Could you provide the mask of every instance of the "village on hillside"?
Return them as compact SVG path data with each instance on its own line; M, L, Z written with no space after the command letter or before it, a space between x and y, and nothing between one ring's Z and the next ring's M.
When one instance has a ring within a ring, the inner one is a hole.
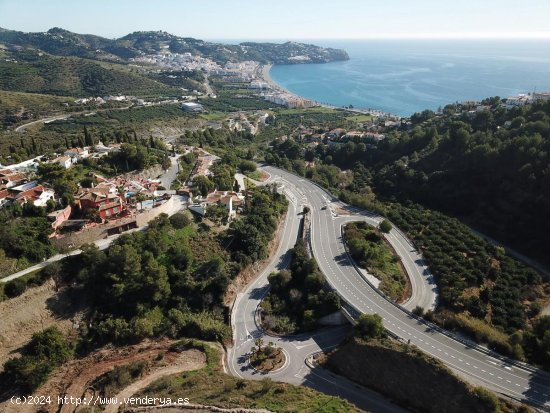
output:
M0 168L0 208L10 205L17 205L22 208L34 207L44 209L51 223L51 240L59 249L69 249L129 230L144 227L150 221L162 213L171 215L186 208L200 217L206 217L209 206L215 206L222 219L216 222L227 224L241 212L245 202L245 186L242 174L236 174L234 191L223 191L210 187L205 193L201 193L194 181L199 177L211 176L210 168L221 159L203 149L189 146L183 147L183 153L172 157L169 168L163 169L158 165L148 169L107 177L90 171L72 195L72 199L69 203L53 189L52 183L40 179L39 169L47 165L57 170L73 168L89 158L99 157L122 150L120 143L106 146L100 142L93 147L71 148L49 160L42 156L17 164ZM190 154L196 159L189 175L181 187L174 189L169 189L179 170L179 156Z

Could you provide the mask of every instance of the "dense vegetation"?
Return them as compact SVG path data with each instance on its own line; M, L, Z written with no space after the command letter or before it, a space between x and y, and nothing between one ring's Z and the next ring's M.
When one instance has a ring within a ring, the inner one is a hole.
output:
M19 122L28 121L45 116L53 112L60 112L68 109L66 105L68 105L74 101L70 98L30 93L13 92L5 91L0 91L0 124L0 129L3 129Z
M304 241L299 239L292 251L292 259L289 269L270 274L268 278L271 289L269 293L262 302L262 321L265 328L278 334L288 334L315 328L319 318L336 311L340 308L340 300L337 294L329 290L328 286L314 259L309 257Z
M83 267L78 277L90 291L92 301L97 310L89 336L95 342L131 342L161 334L196 336L211 340L222 340L230 337L230 329L224 322L222 302L226 287L236 270L235 264L227 260L227 254L210 234L196 229L187 222L182 222L188 225L173 224L174 220L162 215L151 223L148 231L124 235L104 253L92 247L86 248L82 256ZM202 250L207 244L210 252L206 255Z
M287 199L281 194L277 193L275 187L268 186L264 188L256 188L253 196L247 199L244 211L245 215L242 219L232 221L229 230L222 235L224 243L231 254L232 259L243 267L268 257L268 245L274 235L280 217L286 212L288 203Z
M507 255L502 248L493 246L474 234L456 219L450 218L441 213L426 209L416 205L405 206L393 203L388 209L388 216L400 228L406 232L420 249L437 281L439 292L439 301L438 314L434 318L447 327L460 329L479 341L488 343L493 348L521 359L525 357L539 359L536 355L538 347L533 339L530 321L539 314L541 308L540 303L550 292L543 282L540 274Z
M549 120L550 104L540 104L507 110L498 105L499 99L488 99L485 104L492 105L492 109L473 113L454 106L447 107L439 117L429 111L413 116L413 129L395 129L386 133L386 139L380 142L357 138L345 139L331 145L323 144L308 148L297 139L275 140L271 150L266 156L267 161L308 177L337 194L345 202L383 214L409 235L421 250L437 281L440 293L440 304L435 314L430 312L425 316L449 328L459 330L505 354L546 365L543 335L536 333L537 318L550 293L549 283L544 281L539 273L513 259L501 248L497 248L484 241L458 220L407 201L413 199L453 214L481 228L481 223L501 240L521 240L519 248L531 246L528 252L543 259L547 233L545 215L548 205L546 177L548 137L546 126ZM315 167L305 168L304 161L315 161ZM531 171L528 176L520 172L521 168ZM400 200L402 204L386 202Z
M280 214L287 208L283 197L266 189L258 189L249 199L245 217L232 222L229 230L217 236L202 226L197 227L177 214L169 218L163 215L151 222L147 231L124 235L104 253L93 247L87 247L81 257L81 270L78 277L84 284L96 309L89 335L91 342L130 342L163 334L175 337L184 336L223 341L231 337L230 327L225 323L225 311L223 299L228 284L241 268L266 256L267 244L271 238Z
M492 109L472 113L465 111L458 112L455 106L447 106L440 117L430 113L412 119L417 122L411 130L388 133L386 139L374 146L366 142L349 141L342 144L316 148L315 156L343 168L353 165L356 191L366 184L373 187L378 196L402 201L411 200L456 216L503 242L508 243L528 255L544 261L548 260L546 246L549 241L550 225L546 217L550 208L550 151L550 102L509 109L499 106L499 99L491 99L483 103L492 104Z
M177 88L168 86L139 73L134 73L124 66L113 64L100 63L75 57L57 57L39 53L35 51L22 51L12 54L15 61L5 60L0 60L0 89L9 91L39 93L76 97L103 96L117 94L126 94L138 96L176 96L180 93Z
M345 226L344 233L347 245L350 253L360 267L364 268L381 281L379 286L380 290L393 299L397 301L403 298L405 292L406 282L405 275L399 263L399 259L393 252L391 248L384 240L383 236L375 229L364 222L352 223Z
M151 133L152 130L160 130L168 124L175 128L188 128L195 129L205 121L190 116L181 110L177 105L170 104L156 106L142 107L134 107L126 110L112 109L101 111L89 116L74 116L69 119L56 121L36 128L30 128L23 134L7 132L0 132L0 163L5 164L16 163L34 156L62 151L68 147L81 146L85 144L84 130L86 129L94 144L100 141L106 145L113 143L133 143L139 141L150 141L152 136L156 138L164 133Z
M203 99L201 102L205 107L212 111L221 111L230 112L244 110L269 109L278 107L278 105L250 95L235 95L221 92L215 99L211 98Z
M50 223L46 217L46 211L44 208L36 207L30 204L25 204L22 206L18 204L14 204L10 206L4 206L0 211L0 277L10 275L10 274L26 267L33 263L40 262L49 257L56 251L48 238L52 231Z

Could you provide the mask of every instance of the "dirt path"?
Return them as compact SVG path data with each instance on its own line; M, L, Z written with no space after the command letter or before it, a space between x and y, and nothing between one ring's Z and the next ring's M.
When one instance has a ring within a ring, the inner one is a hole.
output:
M122 401L126 398L130 397L160 378L169 375L176 374L187 371L200 369L206 366L206 359L205 354L197 350L188 350L181 354L174 364L154 371L141 379L133 383L120 392L115 396L118 401ZM116 413L119 409L120 406L115 404L106 406L104 413Z
M94 352L86 357L68 362L59 369L41 386L35 391L34 395L50 395L54 403L44 407L44 412L53 413L63 413L79 411L85 408L84 406L68 405L60 406L57 402L57 396L64 396L78 398L95 398L97 391L90 387L98 376L110 371L115 367L135 362L146 362L145 376L122 391L131 394L162 376L201 368L206 365L206 355L198 350L175 351L170 348L175 340L162 339L157 341L146 340L136 345L121 347L108 346ZM0 404L0 412L29 413L36 413L36 406L28 405L14 406L7 401Z

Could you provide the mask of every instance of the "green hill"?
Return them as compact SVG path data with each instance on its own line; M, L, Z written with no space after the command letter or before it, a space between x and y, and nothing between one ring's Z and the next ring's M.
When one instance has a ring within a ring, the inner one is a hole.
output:
M0 60L0 90L49 94L64 96L103 96L113 94L127 94L139 96L156 95L175 95L179 93L177 88L171 87L138 73L133 73L127 66L115 64L101 63L77 57L58 57L30 50L6 54L9 58Z
M278 63L282 64L303 63L320 63L350 59L345 51L337 49L319 47L314 45L291 42L287 42L283 44L269 43L242 43L238 45L230 45L208 42L193 38L176 36L162 31L156 31L134 32L118 39L107 39L99 36L73 33L60 28L52 28L46 32L28 33L4 29L0 29L0 42L9 47L18 47L38 49L54 55L63 56L71 56L114 61L124 61L130 58L145 54L153 54L166 49L174 53L188 53L209 58L220 63L254 60L264 63Z
M548 245L550 241L550 223L547 219L550 209L550 102L508 109L500 104L500 99L491 98L483 102L489 106L484 110L476 111L454 105L447 106L439 116L429 110L412 116L413 125L409 130L400 129L387 133L386 139L370 148L363 143L350 142L330 147L320 156L343 168L354 165L355 187L359 188L366 183L374 187L376 194L384 198L403 202L410 200L456 216L471 225L531 256L548 263Z

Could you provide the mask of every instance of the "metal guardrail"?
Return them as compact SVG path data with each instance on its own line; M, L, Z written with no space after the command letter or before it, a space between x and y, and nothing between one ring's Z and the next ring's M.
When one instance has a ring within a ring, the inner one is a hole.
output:
M515 366L531 372L541 372L540 370L530 365L504 356L478 344L470 340L466 339L447 330L442 328L434 323L428 321L396 303L388 297L380 290L371 283L362 273L353 259L350 255L346 244L344 242L344 247L349 260L356 271L372 289L388 302L405 313L410 317L425 325L431 329L440 333L452 339L478 351L501 361L507 364L515 365Z
M433 323L428 321L423 318L416 315L393 301L367 279L358 268L355 262L349 254L347 247L344 242L346 253L354 268L358 273L374 291L391 304L405 313L410 317L425 325L431 329L444 335L466 346L474 349L482 353L501 361L506 364L512 365L532 373L545 373L539 369L528 364L509 358L449 331L444 329ZM338 199L334 194L314 182L309 180L309 182L316 186L322 191L333 198ZM392 224L393 228L398 232L416 249L414 245L403 233L401 230ZM354 207L359 211L363 211L372 217L382 217L381 215L373 213L369 211ZM342 297L341 298L345 303L357 312L362 313ZM307 179L289 171L284 171L301 179ZM331 286L337 292L335 288Z

